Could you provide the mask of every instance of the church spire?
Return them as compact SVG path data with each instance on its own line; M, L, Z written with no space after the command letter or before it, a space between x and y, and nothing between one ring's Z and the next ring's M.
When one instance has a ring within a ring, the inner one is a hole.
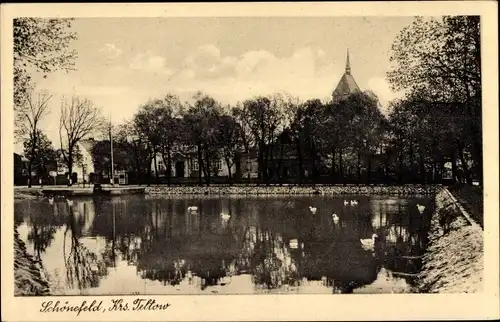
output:
M346 74L350 74L351 72L350 62L349 55L349 49L347 49L346 67L345 72Z
M351 74L351 69L350 62L349 51L347 48L346 65L345 72L341 78L337 86L333 92L333 100L335 101L343 99L347 97L351 94L358 91L359 93L360 89L356 82Z

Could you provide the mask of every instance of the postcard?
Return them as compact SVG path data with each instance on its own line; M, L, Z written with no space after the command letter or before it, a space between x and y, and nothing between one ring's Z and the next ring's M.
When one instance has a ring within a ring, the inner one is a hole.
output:
M488 319L500 317L498 267L498 81L497 2L432 2L107 4L2 4L2 311L5 321L127 321L318 320Z

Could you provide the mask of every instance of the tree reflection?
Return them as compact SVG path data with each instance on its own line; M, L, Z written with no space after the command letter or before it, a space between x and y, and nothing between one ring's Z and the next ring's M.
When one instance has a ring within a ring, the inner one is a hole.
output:
M91 287L97 287L101 278L107 274L107 270L104 261L99 258L94 252L89 251L85 245L80 241L82 228L85 223L83 215L77 218L74 213L74 209L70 206L68 220L64 234L63 254L65 259L66 277L67 285L72 288L77 287L79 290ZM70 249L69 253L66 253L67 234L70 233Z
M227 285L234 275L247 274L252 276L252 285L274 292L287 291L286 285L305 286L303 280L320 281L335 292L349 293L358 287L372 283L383 266L387 270L411 274L418 269L418 258L424 245L426 217L408 217L413 205L363 201L356 207L345 207L342 199L332 201L312 198L216 199L173 198L148 200L121 198L95 198L95 215L94 204L82 205L75 201L75 207L70 208L64 203L57 203L50 216L40 215L47 213L49 205L36 217L24 216L22 220L29 221L29 238L39 255L50 246L58 225L65 224L64 239L64 260L67 270L68 285L76 288L97 287L101 277L107 274L107 268L116 266L118 257L136 268L140 277L183 288L186 282L197 288L204 289L217 285ZM380 237L381 242L375 252L362 250L360 239L369 238L375 231ZM104 237L106 244L95 252L88 243L89 239ZM319 209L313 216L308 208L309 204ZM332 213L337 213L340 220L333 222ZM188 207L195 207L195 211L189 211Z
M145 231L141 237L140 251L137 258L137 268L143 278L160 281L173 285L177 285L187 276L197 276L201 281L200 285L203 290L208 286L215 285L224 277L231 273L230 265L236 260L238 253L235 244L230 223L221 223L219 217L205 218L203 214L208 208L213 214L210 203L200 206L196 212L188 211L187 201L183 201L166 207L153 202L152 211Z
M45 202L28 200L22 203L16 203L15 210L15 216L17 225L26 220L29 228L27 239L33 246L33 253L36 259L41 263L41 256L51 244L54 239L54 236L58 228L64 225L64 218L58 209L58 203L51 205Z
M290 239L284 239L281 235L271 231L266 230L264 231L257 231L257 238L255 238L255 245L252 260L253 274L255 283L265 288L270 289L278 288L284 285L294 285L298 281L297 266L294 261L288 245Z

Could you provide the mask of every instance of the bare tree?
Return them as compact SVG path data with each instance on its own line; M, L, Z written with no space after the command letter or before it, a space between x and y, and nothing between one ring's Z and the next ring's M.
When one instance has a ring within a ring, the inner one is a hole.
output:
M59 130L63 160L67 165L70 176L69 186L72 184L71 177L76 154L78 153L78 148L77 144L86 136L96 131L101 132L107 124L102 116L100 109L94 106L93 102L87 99L83 99L76 96L73 96L70 103L63 101L61 108L60 125Z
M44 91L36 93L33 89L27 93L27 97L24 108L20 109L19 112L22 116L22 121L18 128L25 139L25 141L29 143L27 157L28 155L28 187L31 187L32 182L31 177L33 163L37 156L38 143L38 139L40 135L40 132L38 127L41 120L50 113L49 106L48 104L51 97L48 93Z
M42 73L44 78L50 73L59 70L63 70L67 71L74 70L74 64L78 53L70 48L71 43L77 38L76 32L71 31L71 27L73 19L52 19L43 18L24 17L13 19L13 51L14 65L13 74L14 90L13 97L14 101L15 123L15 140L23 138L22 131L19 127L22 122L23 115L29 94L33 90L36 85L32 78L33 70Z

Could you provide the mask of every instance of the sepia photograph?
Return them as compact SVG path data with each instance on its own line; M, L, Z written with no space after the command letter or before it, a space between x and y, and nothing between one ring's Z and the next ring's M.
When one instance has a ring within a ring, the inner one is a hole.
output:
M498 105L485 106L484 17L480 14L333 15L299 15L295 15L145 16L14 15L9 23L12 74L1 72L11 80L9 108L2 103L2 113L11 108L10 134L2 130L2 189L10 191L11 212L2 213L2 244L8 236L13 259L3 270L13 270L10 297L39 299L40 313L66 310L63 299L78 297L90 303L101 296L144 296L134 307L157 309L148 296L163 296L280 295L280 299L293 295L392 294L482 294L486 291L485 218L499 213L485 213L485 194L489 174L484 123L485 107L498 111Z

